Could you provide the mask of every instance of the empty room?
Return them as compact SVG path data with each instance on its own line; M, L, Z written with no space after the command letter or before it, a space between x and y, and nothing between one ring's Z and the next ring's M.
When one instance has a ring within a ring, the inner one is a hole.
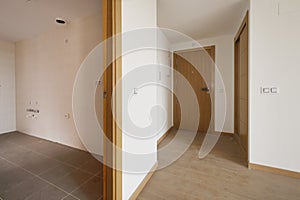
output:
M102 165L96 157L87 152L82 139L76 130L76 125L73 119L72 101L73 97L73 87L77 72L85 58L102 40L102 28L101 1L96 0L84 1L52 1L27 0L21 1L14 1L6 0L0 2L0 13L1 18L0 27L0 91L1 95L0 106L0 199L10 200L27 199L100 199L102 195Z
M296 88L299 83L300 4L298 0L96 0L0 0L0 200L66 200L70 199L89 200L157 200L172 199L205 200L209 199L248 200L300 200L300 135L297 131L300 95Z

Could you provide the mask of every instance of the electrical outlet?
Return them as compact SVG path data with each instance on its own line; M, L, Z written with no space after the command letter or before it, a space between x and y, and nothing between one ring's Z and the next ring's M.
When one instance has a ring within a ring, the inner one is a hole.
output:
M70 114L68 113L66 113L65 116L66 119L70 119Z

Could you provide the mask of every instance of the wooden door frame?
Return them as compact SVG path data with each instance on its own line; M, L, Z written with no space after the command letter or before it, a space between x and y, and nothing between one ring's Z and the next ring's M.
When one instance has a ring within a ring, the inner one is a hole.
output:
M179 50L173 51L172 55L173 69L174 70L176 70L175 59L175 55L176 53L180 53L193 52L202 50L211 51L211 58L215 65L215 60L216 60L215 56L216 46L214 45L210 45L212 46L208 46L197 48L193 48L189 49ZM173 127L175 127L175 123L174 125L175 119L175 111L176 113L175 98L176 98L174 92L173 93ZM214 121L215 123L215 102L212 101L213 102L211 102L213 106L212 107L211 114ZM173 73L173 92L175 88L175 77ZM213 84L215 81L215 69L214 67L213 74ZM215 89L214 87L213 94L214 98L213 100L215 101ZM215 126L213 122L213 131L215 128Z
M107 95L103 103L103 115L104 133L106 137L104 140L104 155L103 157L104 163L111 163L112 166L103 165L103 200L117 200L122 199L122 171L117 169L122 169L122 151L118 151L117 148L122 149L122 129L117 123L113 116L117 118L118 123L121 123L122 115L122 94L121 87L117 90L115 94L112 94L113 89L117 84L117 83L122 77L122 60L121 57L108 64L109 66L104 74L103 83L103 88ZM122 32L122 0L102 0L102 19L103 41L111 41L104 44L104 67L109 61L110 57L114 58L122 52L121 42L121 37L111 38ZM106 139L110 140L113 145L108 145ZM110 40L106 39L113 38ZM112 48L108 47L111 45Z
M234 39L234 133L235 137L238 141L238 142L242 147L240 138L238 134L238 103L237 105L238 97L237 93L238 89L238 64L239 60L237 54L239 49L238 48L237 41L238 43L242 32L246 27L248 31L247 36L248 34L248 78L247 76L248 82L248 86L247 84L248 90L248 97L247 101L248 103L247 107L248 111L247 121L248 119L247 128L248 135L247 142L247 149L248 150L244 149L246 153L247 158L247 162L249 162L249 154L250 150L249 141L250 134L249 133L249 104L250 106L249 99L249 12L248 10L239 29Z

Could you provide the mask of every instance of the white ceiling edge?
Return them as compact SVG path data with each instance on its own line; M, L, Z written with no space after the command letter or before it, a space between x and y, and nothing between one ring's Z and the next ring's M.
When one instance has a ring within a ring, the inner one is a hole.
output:
M228 35L235 34L239 27L245 15L247 10L249 10L250 4L250 0L187 0L183 1L179 0L158 0L158 24L160 27L172 29L187 35L195 40L202 40L207 38L218 37L224 35ZM174 38L170 39L173 40Z
M65 19L71 23L76 20L87 17L95 13L101 13L102 0L31 0L29 3L25 0L0 0L0 39L3 40L15 42L24 40L32 38L39 34L44 33L50 31L54 29L59 26L54 22L57 17Z

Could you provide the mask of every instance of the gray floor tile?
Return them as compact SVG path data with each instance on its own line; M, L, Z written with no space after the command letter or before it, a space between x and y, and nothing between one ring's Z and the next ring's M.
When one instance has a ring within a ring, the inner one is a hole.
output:
M12 133L7 133L5 134L0 134L0 145L1 145L8 142L10 141L8 139L10 134L14 134Z
M48 186L48 184L38 178L35 177L24 181L15 187L10 188L7 192L6 190L3 194L0 195L6 200L23 200L32 194L40 191L46 187Z
M100 161L99 161L94 158L91 159L81 166L80 169L81 169L85 171L89 172L93 174L100 174L102 177L103 165Z
M81 183L82 184L89 179L92 175L81 171L82 170L76 170L57 180L54 180L53 183L64 190L68 192L71 192L76 189L80 187Z
M4 160L0 159L0 196L6 192L7 192L13 188L17 187L20 184L30 179L34 178L34 176L24 170L13 165L12 165Z
M73 197L69 195L70 196L68 196L62 200L78 200L78 199Z
M24 200L59 200L67 196L68 196L68 194L57 188L51 185L48 186L41 190L33 193L33 194L29 196Z
M65 159L64 157L63 161L69 164L77 167L81 167L82 165L86 163L93 158L88 152L86 152L79 150L73 150L65 154Z
M57 158L63 157L63 155L68 153L72 149L69 147L65 146L55 143L44 140L41 140L35 143L32 143L26 146L28 148L32 150L33 151L38 152L52 158L60 160L62 160Z
M7 140L12 143L20 145L25 146L29 144L37 142L42 139L40 139L32 136L31 136L21 133L17 132L13 132L15 133L8 134L8 136Z
M29 171L37 175L43 173L43 172L55 167L61 162L59 162L53 159L50 159L44 156L28 150L20 148L15 148L14 150L7 152L4 153L3 157L8 160Z
M12 155L17 154L27 155L25 154L31 150L25 150L27 149L23 150L25 149L20 147L22 146L12 143L8 142L10 141L4 141L6 142L2 142L0 148L0 156L7 158Z
M102 197L103 191L103 182L102 178L98 177L95 177L93 178L79 188L79 189L71 194L77 197L81 200L97 200Z
M9 135L15 133L13 132L9 133L0 134L0 139L3 140L9 136Z
M0 199L9 200L28 199L26 200L60 199L67 197L66 200L71 199L78 199L68 195L66 192L72 192L77 190L77 195L86 197L85 192L89 193L90 197L94 200L94 196L100 196L99 191L97 186L101 183L89 181L87 185L84 183L101 170L102 173L102 164L92 157L89 153L48 141L40 139L16 132L7 134L0 135ZM97 188L97 191L93 191L93 188ZM101 178L102 176L97 177Z
M58 180L62 178L63 177L67 176L67 175L72 173L73 171L77 170L76 168L63 164L59 164L58 166L47 171L41 174L40 173L40 178L41 177L46 180L53 183Z

